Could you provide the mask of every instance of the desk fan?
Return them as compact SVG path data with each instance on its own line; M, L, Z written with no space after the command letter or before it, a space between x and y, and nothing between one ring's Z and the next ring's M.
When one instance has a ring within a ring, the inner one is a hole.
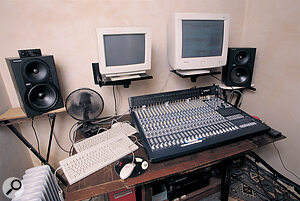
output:
M66 100L66 105L65 103L66 110L69 115L76 120L80 121L83 124L77 129L86 137L90 137L93 135L97 134L97 133L100 127L95 124L92 123L92 120L95 120L102 112L104 107L104 103L103 99L100 94L93 90L88 88L81 88L74 91L69 94Z

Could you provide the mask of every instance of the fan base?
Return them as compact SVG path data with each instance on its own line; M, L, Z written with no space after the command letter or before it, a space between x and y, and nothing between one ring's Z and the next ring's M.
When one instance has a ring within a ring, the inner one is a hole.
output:
M99 133L103 131L104 131L104 129L97 125L93 124L89 124L89 125L84 124L78 128L79 132L86 138L90 137Z

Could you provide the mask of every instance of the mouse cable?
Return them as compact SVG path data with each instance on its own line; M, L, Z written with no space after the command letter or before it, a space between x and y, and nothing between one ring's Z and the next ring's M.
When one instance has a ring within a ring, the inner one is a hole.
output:
M118 120L131 111L129 110L125 111L122 115L118 116L119 115L114 115L107 117L105 117L105 118L93 121L93 123L101 125L102 124L106 124L112 120L110 119L116 118L114 117L118 117L114 120Z
M114 115L117 115L117 104L115 92L115 86L114 84L112 89L113 91L114 107Z
M168 77L164 80L166 81L161 85L162 87L157 91L159 92L163 92L168 83L172 73L169 71Z
M131 151L132 155L132 163L134 163L135 157L135 155L131 148L129 148L133 145L129 145L128 147ZM134 144L135 144L135 143L134 142Z
M55 179L57 187L58 187L60 195L62 192L63 194L63 191L58 184L58 183L57 179ZM55 170L54 174L55 178L57 178L56 175L58 170L62 169L62 167L60 166Z
M135 135L132 135L128 137L134 137L135 139L136 140L132 143L136 143L142 147L144 147L138 140L138 139Z
M36 130L34 126L34 116L32 119L31 125L32 129L33 129L37 144L38 152L40 155L40 145L38 136Z
M276 146L274 142L273 141L273 145L277 152L282 165L286 171L293 175L299 180L300 180L300 179L295 173L288 169L286 167L283 161L279 150Z
M56 143L61 150L67 153L69 153L69 151L68 151L61 146L57 139L55 132L53 130L53 135ZM48 118L49 122L49 123L51 127L51 121L49 116L48 115L49 119Z
M238 105L237 103L237 107L240 107L242 103L243 99L243 93L241 91L237 90L233 90L233 92L232 90L229 96L229 102L231 103L233 99L233 94L235 93L239 93L240 95L240 100Z
M76 125L77 126L79 127L81 124L80 122L75 122L77 123L74 123L71 127L69 131L69 139L71 143L74 143L74 141L71 136L72 132L72 131ZM77 128L76 129L77 131Z
M216 79L221 82L221 81L222 80L217 77L213 75L210 76Z
M117 84L116 86L116 93L117 97L116 95L117 99L117 110L119 110L121 103L121 97L120 92Z

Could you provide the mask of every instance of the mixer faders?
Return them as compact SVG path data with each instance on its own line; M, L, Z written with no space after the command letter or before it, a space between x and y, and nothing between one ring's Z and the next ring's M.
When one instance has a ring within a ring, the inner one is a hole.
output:
M151 162L159 161L194 152L213 147L247 136L260 133L270 128L228 103L218 97L219 90L218 86L212 86L210 87L198 88L134 97L129 98L129 102L131 110L131 115L138 129L149 158Z

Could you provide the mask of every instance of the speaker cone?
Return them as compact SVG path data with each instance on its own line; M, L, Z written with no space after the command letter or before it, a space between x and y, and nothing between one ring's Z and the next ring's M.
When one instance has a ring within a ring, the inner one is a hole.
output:
M236 64L239 65L244 65L249 62L250 58L251 57L249 52L245 50L241 50L237 52L234 58Z
M24 74L27 79L33 82L39 82L43 81L48 78L50 74L49 70L49 66L44 62L40 60L36 59L35 59L33 60L32 60L26 64L25 65L24 70Z
M57 91L54 86L47 84L40 84L33 86L29 91L27 96L28 100L28 104L34 109L39 110L47 110L54 106L56 103L58 99L58 95Z
M232 70L230 74L230 78L232 83L234 84L241 85L246 82L247 82L250 76L250 73L248 69L242 66L238 66L233 69Z

